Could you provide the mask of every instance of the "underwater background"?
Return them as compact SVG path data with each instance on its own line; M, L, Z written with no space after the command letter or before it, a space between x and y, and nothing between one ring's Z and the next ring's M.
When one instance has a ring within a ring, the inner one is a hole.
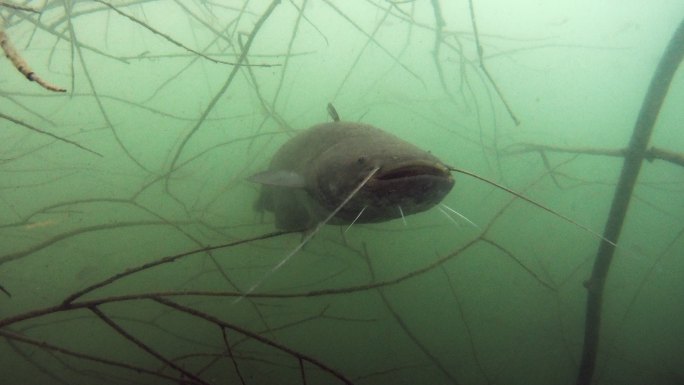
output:
M5 50L11 45L40 79L66 92L52 91L28 80L6 57L0 64L0 384L684 384L684 70L676 73L655 125L650 144L676 156L644 161L603 292L595 368L589 381L577 381L583 350L589 280L633 128L655 69L684 13L682 0L570 1L196 0L18 1L0 4ZM251 208L260 188L246 178L266 168L274 152L299 130L330 120L325 107L330 101L343 119L375 125L427 150L448 164L494 180L572 220L575 224L480 180L454 172L455 186L443 202L468 220L443 207L388 222L345 227L326 225L300 250L301 234L276 232L272 214L261 215Z

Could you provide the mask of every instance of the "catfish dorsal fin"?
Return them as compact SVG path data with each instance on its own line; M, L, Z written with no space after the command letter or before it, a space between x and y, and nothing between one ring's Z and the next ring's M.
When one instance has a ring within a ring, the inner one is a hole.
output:
M340 121L340 118L335 108L332 104L333 103L328 103L327 105L327 109L328 113L333 120L333 121L338 122Z
M247 178L249 181L260 184L273 186L295 188L304 188L306 184L305 178L300 174L296 172L287 170L269 170L255 174Z

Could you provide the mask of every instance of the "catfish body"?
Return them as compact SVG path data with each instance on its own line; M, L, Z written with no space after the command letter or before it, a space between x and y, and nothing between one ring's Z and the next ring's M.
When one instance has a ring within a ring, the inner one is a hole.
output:
M260 195L255 204L257 210L275 213L276 227L285 230L304 230L311 229L339 208L329 224L369 223L386 221L426 210L439 203L453 186L453 180L447 167L433 155L397 137L371 125L339 121L314 126L294 136L276 152L267 171L254 175L249 179L262 185ZM340 204L376 169L378 169L341 209Z

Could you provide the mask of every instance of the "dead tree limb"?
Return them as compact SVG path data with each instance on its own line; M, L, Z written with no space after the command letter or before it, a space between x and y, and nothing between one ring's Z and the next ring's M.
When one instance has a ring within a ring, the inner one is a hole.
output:
M480 43L479 37L474 10L473 1L469 0L469 6L471 18L475 40L479 63L480 68L487 78L497 94L504 105L509 115L517 127L521 123L514 113L506 100L503 95L497 84L495 83L493 78L488 71L486 67L484 62L483 49Z
M604 230L603 237L609 241L601 242L598 249L591 276L586 285L588 292L585 317L585 326L583 352L576 382L577 385L587 385L591 384L595 368L599 342L603 293L606 279L615 249L615 243L618 241L634 188L643 162L646 158L647 147L661 107L676 71L684 57L684 19L679 25L663 55L653 76L634 128L627 151L618 183L614 195L609 215Z
M23 5L16 4L4 1L0 1L0 7L10 8L11 9L29 12L36 13L40 13L40 11L32 7Z
M82 145L78 143L51 133L40 129L22 121L14 118L10 116L0 113L0 119L4 119L9 121L17 125L21 126L37 133L51 137L57 140L77 147L81 149L96 155L102 157L103 155Z
M533 152L539 152L543 157L546 152L568 153L579 155L592 155L616 157L624 157L629 153L628 148L605 148L583 147L569 147L529 143L520 143L513 146L518 148L504 151L505 154L519 154ZM675 165L684 166L684 153L680 153L658 147L652 146L645 149L644 158L650 162L657 160L661 160L675 164Z
M113 320L95 306L94 306L89 308L93 313L120 335L131 342L169 367L182 374L184 378L188 378L199 384L207 385L209 384L197 376L168 359L138 338L125 330Z
M262 26L280 3L280 0L273 0L269 6L257 21L248 37L243 50L231 72L221 88L214 96L195 124L182 140L178 148L175 152L170 163L169 171L174 169L186 145L203 124L220 99L221 99L231 84L245 60L248 54L252 44ZM169 192L168 177L165 181L165 190Z
M113 5L102 0L92 0L108 7L115 12L120 15L139 25L166 40L172 44L212 62L219 64L236 65L241 65L243 66L248 65L237 62L226 61L213 58L202 53L187 46L165 33L152 27L152 26L122 11ZM261 64L249 64L250 66L267 67L280 66L280 64L267 64L263 63ZM218 34L218 31L214 31Z
M329 366L316 358L297 351L285 345L262 336L247 329L224 321L212 315L164 298L159 297L152 300L176 310L207 321L223 328L229 329L246 336L266 346L268 346L285 353L299 360L303 360L315 366L320 370L329 374L341 381L343 383L349 385L353 385L353 382L349 379L341 372Z
M139 366L129 364L76 351L61 347L42 340L37 340L17 333L12 331L0 329L0 336L9 341L15 341L34 346L43 350L55 352L80 359L99 363L104 365L126 369L132 372L145 374L156 377L177 381L178 378L155 371Z
M11 42L5 31L3 26L0 26L0 45L6 56L12 63L16 69L30 81L34 81L45 89L56 92L66 92L66 89L60 87L52 84L44 80L34 72L24 58L19 53Z

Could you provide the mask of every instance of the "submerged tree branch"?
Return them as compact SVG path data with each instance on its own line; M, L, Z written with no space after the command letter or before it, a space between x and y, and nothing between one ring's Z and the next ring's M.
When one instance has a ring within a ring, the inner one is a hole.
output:
M240 65L240 62L233 62L215 59L189 47L183 44L172 37L154 28L148 24L120 10L111 4L102 0L92 0L108 7L118 14L124 17L166 40L172 44L212 62L220 64L236 65ZM247 65L259 67L269 67L278 66L281 64L242 64L243 65Z
M33 81L49 91L60 92L66 92L66 89L52 84L44 80L34 72L24 58L19 53L14 46L7 35L3 26L0 24L0 45L6 56L12 63L16 69L30 81Z
M267 9L257 21L248 37L244 47L238 59L237 63L233 68L227 79L221 88L214 96L193 127L182 140L178 148L175 152L170 163L169 171L174 169L186 145L203 124L206 119L218 102L223 96L232 83L238 71L244 63L253 42L262 26L280 3L280 0L273 0ZM166 189L168 192L168 177L166 180Z
M58 136L54 134L40 129L22 121L14 118L10 116L0 113L0 119L4 119L10 121L15 124L21 126L37 133L51 137L57 140L77 147L81 149L101 157L103 156L100 153L90 149L78 143L62 137Z
M105 358L98 357L93 355L71 350L43 341L30 338L8 330L0 329L0 336L8 340L15 341L34 346L41 349L60 353L61 354L85 360L102 364L109 366L121 368L138 373L142 373L161 378L177 381L177 377L174 377L153 371L141 366L136 366Z
M619 157L624 157L629 153L628 148L620 148L616 149L606 148L578 147L568 147L530 143L521 143L515 145L518 149L505 151L508 154L519 154L533 152L539 152L543 157L546 152L552 152L591 155ZM679 153L669 150L663 149L659 147L651 146L645 150L644 158L650 162L657 160L661 160L675 164L675 165L684 166L684 153Z
M205 381L171 361L138 338L134 336L125 330L113 320L95 306L89 308L94 314L115 331L124 338L128 340L137 346L142 350L153 356L166 365L182 374L183 376L193 380L199 384L209 385Z
M30 12L35 13L39 13L41 12L32 7L28 6L11 3L4 1L0 1L0 7L3 7L18 10Z
M520 122L503 95L503 94L496 83L493 78L488 71L485 65L482 45L480 44L479 35L477 27L473 3L473 1L469 0L469 6L471 17L477 52L479 60L479 65L482 71L485 75L494 89L497 94L504 105L509 115L517 127L520 123Z
M647 147L661 107L669 89L670 84L684 56L684 21L682 19L660 61L651 81L647 94L642 104L625 157L619 181L615 191L610 211L603 235L608 241L600 243L591 276L586 285L588 292L586 307L584 341L582 357L576 383L578 385L587 385L591 384L596 364L599 342L603 293L608 272L627 212L634 188L643 162L647 157Z

